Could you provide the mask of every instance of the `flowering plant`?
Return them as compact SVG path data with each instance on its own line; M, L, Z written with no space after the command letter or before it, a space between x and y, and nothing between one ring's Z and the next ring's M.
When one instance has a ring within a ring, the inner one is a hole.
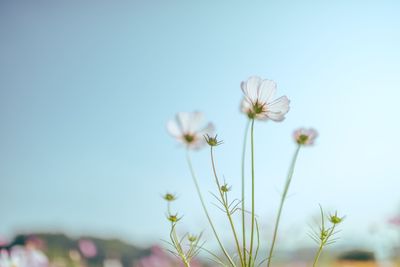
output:
M215 126L211 123L204 123L204 115L199 112L181 112L177 114L174 120L170 120L167 124L167 131L186 148L187 163L199 198L204 212L216 240L222 253L221 257L203 248L204 242L201 241L201 234L197 236L187 234L182 237L178 236L176 228L182 217L171 211L171 203L176 200L176 196L170 193L166 193L163 197L167 203L167 218L171 225L170 232L169 251L179 258L184 265L189 267L194 257L203 249L212 255L216 263L221 266L232 266L251 267L265 263L269 267L273 259L275 245L282 212L293 176L297 159L301 148L313 145L318 133L313 129L300 128L294 131L293 136L296 146L283 189L275 222L271 244L267 256L259 260L259 241L260 237L258 221L255 215L255 186L254 127L256 121L269 121L282 122L289 110L290 100L285 96L274 99L277 87L274 81L254 76L241 83L241 88L244 95L241 102L241 110L247 117L242 153L241 176L241 199L231 201L230 191L231 187L218 177L214 157L214 151L222 142L215 133ZM190 158L190 150L202 148L208 144L210 150L211 166L218 193L212 195L217 199L221 211L226 215L236 248L234 256L229 253L222 242L217 230L209 213ZM344 219L336 214L325 216L321 207L321 226L310 235L319 245L313 265L316 266L322 251L325 246L333 243L337 225ZM246 177L244 168L247 145L248 133L250 133L251 171L251 210L247 211L245 207L246 199L245 193ZM241 237L234 221L233 217L238 211L241 216ZM247 236L246 215L250 213L250 235ZM325 223L327 218L329 226Z
M41 251L34 248L30 248L21 246L14 246L10 251L2 250L0 252L0 267L48 267L49 262L45 254Z

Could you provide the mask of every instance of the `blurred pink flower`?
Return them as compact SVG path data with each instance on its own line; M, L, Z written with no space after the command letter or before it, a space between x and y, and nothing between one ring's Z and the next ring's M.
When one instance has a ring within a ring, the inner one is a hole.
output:
M400 227L400 215L398 216L393 217L388 220L388 223L395 226Z
M23 247L19 246L14 246L9 253L3 249L0 253L0 267L48 267L49 263L47 258L45 254L40 250Z
M311 128L308 129L304 128L300 128L296 130L295 130L293 134L293 137L296 142L301 145L313 145L315 140L316 139L318 135L317 131Z
M79 239L78 245L79 249L84 257L88 258L92 258L96 256L97 254L97 250L96 246L93 241L86 239L81 239L80 241Z
M257 76L251 76L248 80L241 83L241 88L244 94L243 99L241 103L241 111L246 114L249 118L253 119L266 120L270 119L274 121L281 121L285 119L285 116L289 110L289 106L290 100L286 96L282 96L274 100L277 85L273 80L263 79Z
M45 248L45 243L42 239L35 235L32 235L28 237L26 241L26 246L41 250Z
M5 246L9 244L9 243L8 239L4 238L5 237L0 236L0 246Z
M212 135L214 131L214 127L212 123L205 124L205 119L203 113L199 112L181 112L176 115L175 119L168 121L166 126L168 133L181 143L187 146L187 148L194 149L198 149L205 145L206 143L204 136L207 134Z

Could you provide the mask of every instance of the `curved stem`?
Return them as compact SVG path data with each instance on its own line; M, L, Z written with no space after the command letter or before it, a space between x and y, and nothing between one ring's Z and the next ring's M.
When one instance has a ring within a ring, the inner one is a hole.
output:
M299 151L301 146L299 145L298 145L293 156L292 160L287 177L285 184L284 191L283 191L277 216L275 224L272 242L271 247L269 253L267 267L269 267L271 263L272 258L275 244L277 236L281 215L283 208L283 207L290 185L293 175Z
M228 199L226 194L225 192L225 196L221 189L221 187L216 171L215 162L213 152L213 148L212 145L210 150L211 158L212 168L216 184L218 188L218 192L220 193L221 200L225 209L231 228L235 241L241 264L243 267L246 265L243 261L243 259L239 242L232 218L229 208Z
M246 124L243 142L242 155L241 173L242 185L242 196L241 200L242 216L242 236L243 256L243 261L246 262L246 252L247 254L246 247L246 237L245 216L245 159L246 151L247 137L250 124L250 120L248 120Z
M191 161L188 150L186 152L186 157L193 181L195 185L198 196L205 214L211 227L215 237L223 253L226 257L231 265L235 267L235 265L233 261L227 252L222 243L219 237L206 207L200 189Z
M252 255L254 238L255 215L255 181L254 160L254 119L252 119L251 124L251 163L252 183L252 194L251 221L251 234L250 241L249 258L249 262L248 266L251 266L252 259Z

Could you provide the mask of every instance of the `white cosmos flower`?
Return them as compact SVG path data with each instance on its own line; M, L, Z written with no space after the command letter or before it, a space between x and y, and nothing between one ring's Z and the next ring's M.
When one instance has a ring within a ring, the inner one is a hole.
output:
M0 267L10 267L14 266L19 267L20 265L20 261L18 257L12 257L6 250L2 250L1 252L0 250Z
M296 142L300 145L313 145L316 138L317 138L318 134L316 130L312 128L307 129L305 128L300 128L296 130L295 130L293 134L293 136Z
M249 118L254 119L265 120L270 119L274 121L281 121L285 119L285 115L289 110L289 105L290 101L286 96L282 96L274 100L274 97L276 90L277 85L274 81L266 79L264 80L257 76L251 76L248 80L241 83L241 88L244 94L244 97L241 103L241 111L246 114L247 114Z
M187 146L187 148L194 149L198 149L207 143L206 142L204 136L207 134L211 135L214 131L214 127L212 123L205 123L205 119L203 113L199 112L181 112L176 115L175 119L168 121L167 125L167 129L169 133L181 143Z
M0 267L48 267L48 259L44 253L36 249L27 248L19 246L14 246L9 253L4 250L0 252Z

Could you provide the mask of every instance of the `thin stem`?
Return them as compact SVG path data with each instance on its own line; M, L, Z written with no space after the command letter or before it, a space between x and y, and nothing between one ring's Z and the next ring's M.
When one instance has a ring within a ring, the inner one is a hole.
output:
M271 247L269 253L267 267L269 267L271 263L272 258L275 244L277 236L281 215L283 208L284 203L286 199L287 195L293 175L299 151L301 147L302 146L298 145L293 156L292 161L290 166L285 184L284 190L282 194L279 208L275 224L272 242Z
M317 264L323 248L323 244L321 244L318 250L313 263L313 267L315 267Z
M246 151L247 137L250 124L250 120L248 120L246 124L243 142L242 155L241 175L242 183L242 196L241 200L242 212L242 238L243 254L244 262L246 262L246 237L245 216L245 159Z
M171 223L171 231L170 236L172 243L176 250L178 254L185 266L186 267L190 267L190 263L187 257L187 256L183 250L178 237L175 229L176 223L172 222Z
M213 149L212 145L210 150L211 158L212 168L216 184L218 188L218 192L220 193L221 201L222 201L224 205L225 211L227 215L232 231L239 256L241 264L243 267L246 265L243 261L243 259L239 242L232 218L228 205L228 200L226 192L224 197L224 192L222 192L218 177L216 171L215 162L213 153Z
M254 258L252 265L252 267L254 267L255 263L255 261L257 258L260 245L260 239L259 226L257 220L255 220L256 226L257 241L257 245Z
M332 235L336 226L336 224L334 224L327 235L326 239L322 240L319 248L316 255L313 263L313 267L316 267L317 264L319 259L322 252L323 247L325 246L329 239Z
M254 119L252 119L251 124L251 163L252 183L252 194L251 221L251 234L250 241L249 258L249 262L248 266L251 266L254 237L255 216L255 181L254 160Z
M211 227L215 237L222 251L228 260L230 264L231 265L235 267L236 266L226 250L223 245L219 237L212 221L205 204L201 193L200 189L191 161L189 154L189 152L187 149L186 154L187 162L190 170L193 181L195 185L198 196L205 214Z

